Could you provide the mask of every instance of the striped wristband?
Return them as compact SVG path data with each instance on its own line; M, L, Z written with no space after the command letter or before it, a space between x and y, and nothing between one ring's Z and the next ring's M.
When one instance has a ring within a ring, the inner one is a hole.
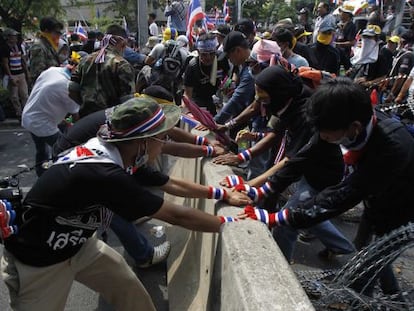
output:
M228 216L218 216L220 219L221 224L230 222L234 222L238 221L238 219L234 217Z
M250 160L252 159L250 158L252 158L250 149L247 149L241 152L237 155L238 159L242 162L246 162Z
M228 187L233 187L240 184L244 184L244 181L242 177L237 175L229 175L225 177L226 183Z
M209 145L203 145L202 148L206 157L213 157L215 154L215 150L213 146Z
M266 197L270 194L274 192L274 190L272 188L270 183L268 182L267 182L261 186L258 190L260 198L264 196Z
M209 199L211 199L222 200L226 198L227 194L226 190L222 188L218 188L210 186L209 185L208 198Z
M195 138L195 144L198 145L208 145L209 143L208 139L202 136L200 136L196 135Z
M258 141L262 139L266 136L267 133L263 132L256 132L255 135L255 140Z

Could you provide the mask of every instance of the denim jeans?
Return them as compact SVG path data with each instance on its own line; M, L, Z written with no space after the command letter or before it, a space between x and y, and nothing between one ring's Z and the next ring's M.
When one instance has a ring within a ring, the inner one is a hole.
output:
M337 253L344 254L355 252L355 246L329 221L327 220L307 229L309 232L314 235L323 243L325 247ZM292 260L296 240L297 240L298 231L292 227L286 226L274 228L273 235L281 250L289 262ZM303 177L296 185L296 190L289 199L283 208L294 207L316 195L318 191L317 191L310 186Z
M44 162L48 162L51 158L51 149L55 142L56 142L62 133L58 132L55 134L50 136L42 137L37 136L32 133L31 132L31 136L35 145L36 152L35 157L35 170L38 177L40 177L44 173L45 169L42 165Z
M130 256L134 259L136 263L141 264L147 262L153 255L153 248L148 242L144 235L138 231L133 223L126 220L119 216L114 214L111 222L110 227L117 236L124 248Z

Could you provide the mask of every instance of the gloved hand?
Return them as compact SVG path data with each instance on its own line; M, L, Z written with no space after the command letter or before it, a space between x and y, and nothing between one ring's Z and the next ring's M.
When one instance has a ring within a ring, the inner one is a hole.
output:
M269 182L264 183L260 188L253 187L247 184L241 184L234 186L235 190L240 192L245 191L248 196L256 203L262 199L263 197L267 197L269 194L274 192Z
M237 175L227 175L220 183L220 185L230 188L235 187L235 186L240 184L244 184L244 181L242 177Z
M240 219L250 218L256 220L258 220L268 225L270 228L275 226L288 225L288 215L289 211L288 209L284 209L276 213L269 213L267 210L263 209L256 208L250 205L249 205L244 208L244 213L239 215Z
M256 203L262 198L263 194L259 192L259 190L255 187L253 187L247 184L239 184L234 187L234 189L237 191L242 192L246 192L247 196L253 200Z
M16 225L14 225L14 221L16 217L16 213L11 204L8 200L0 200L0 240L4 240L13 234L16 234L18 230Z

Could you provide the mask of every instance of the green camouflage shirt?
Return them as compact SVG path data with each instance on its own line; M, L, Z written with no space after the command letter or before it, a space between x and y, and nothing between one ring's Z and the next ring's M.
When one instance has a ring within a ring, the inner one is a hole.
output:
M30 71L32 79L32 83L36 82L35 81L42 72L50 67L55 66L60 66L59 58L55 50L46 38L41 37L36 39L34 43L30 49Z
M105 62L96 65L95 60L99 52L95 52L87 56L87 58L80 63L72 75L69 87L71 91L79 92L82 101L80 111L80 117L84 116L96 111L100 110L120 104L123 98L134 94L135 90L135 74L132 65L126 60L115 50L109 47L106 49Z

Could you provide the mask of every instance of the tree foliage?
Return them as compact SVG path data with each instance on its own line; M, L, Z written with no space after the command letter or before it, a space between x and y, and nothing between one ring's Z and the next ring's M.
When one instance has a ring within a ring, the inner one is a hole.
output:
M23 28L31 30L35 30L38 29L38 23L41 17L48 16L62 17L64 13L61 6L60 1L52 0L0 0L0 12L1 22L4 26L9 27L21 32Z

